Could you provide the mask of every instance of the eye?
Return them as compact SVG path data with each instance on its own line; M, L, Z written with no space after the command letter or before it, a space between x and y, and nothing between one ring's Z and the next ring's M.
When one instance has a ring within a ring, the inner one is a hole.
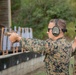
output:
M48 33L51 29L52 31L52 28L48 28Z

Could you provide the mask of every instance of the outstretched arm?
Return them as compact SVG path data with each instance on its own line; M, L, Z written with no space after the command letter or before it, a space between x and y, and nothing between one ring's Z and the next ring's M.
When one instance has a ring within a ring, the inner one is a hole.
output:
M30 51L39 52L44 52L46 49L47 48L46 45L47 44L46 41L41 40L37 39L30 39L22 38L20 41L22 48L26 49Z
M17 33L11 33L11 36L10 34L9 38L12 43L16 42L20 42L22 48L26 49L30 51L39 52L45 51L47 48L47 44L49 44L45 41L37 39L28 39L20 37Z

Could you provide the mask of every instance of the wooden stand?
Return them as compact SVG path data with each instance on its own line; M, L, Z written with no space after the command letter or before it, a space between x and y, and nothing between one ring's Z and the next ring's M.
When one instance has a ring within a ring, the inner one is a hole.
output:
M8 54L8 50L3 51L2 49L2 55L7 55Z
M25 49L21 48L21 51L24 52L24 50Z
M18 47L13 47L12 49L13 53L18 53Z
M2 50L2 39L4 28L4 26L2 25L0 25L0 50Z

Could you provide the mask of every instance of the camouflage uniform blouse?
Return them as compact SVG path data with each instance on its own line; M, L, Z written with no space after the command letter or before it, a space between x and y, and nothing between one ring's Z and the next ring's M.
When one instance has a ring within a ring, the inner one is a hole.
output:
M72 48L70 43L64 38L57 39L56 41L51 41L53 40L49 39L45 41L37 39L24 39L22 38L20 42L23 49L24 48L25 48L29 50L30 51L40 52L44 52L45 58L44 60L46 68L47 74L48 75L69 75L69 63L72 51Z

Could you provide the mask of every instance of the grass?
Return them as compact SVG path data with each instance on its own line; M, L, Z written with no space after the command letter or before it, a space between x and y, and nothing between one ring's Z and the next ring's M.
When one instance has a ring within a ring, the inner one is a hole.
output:
M70 61L69 70L70 75L73 75L74 67L74 57L71 57Z
M36 75L46 75L46 73L44 72L40 72L38 73L34 74Z

